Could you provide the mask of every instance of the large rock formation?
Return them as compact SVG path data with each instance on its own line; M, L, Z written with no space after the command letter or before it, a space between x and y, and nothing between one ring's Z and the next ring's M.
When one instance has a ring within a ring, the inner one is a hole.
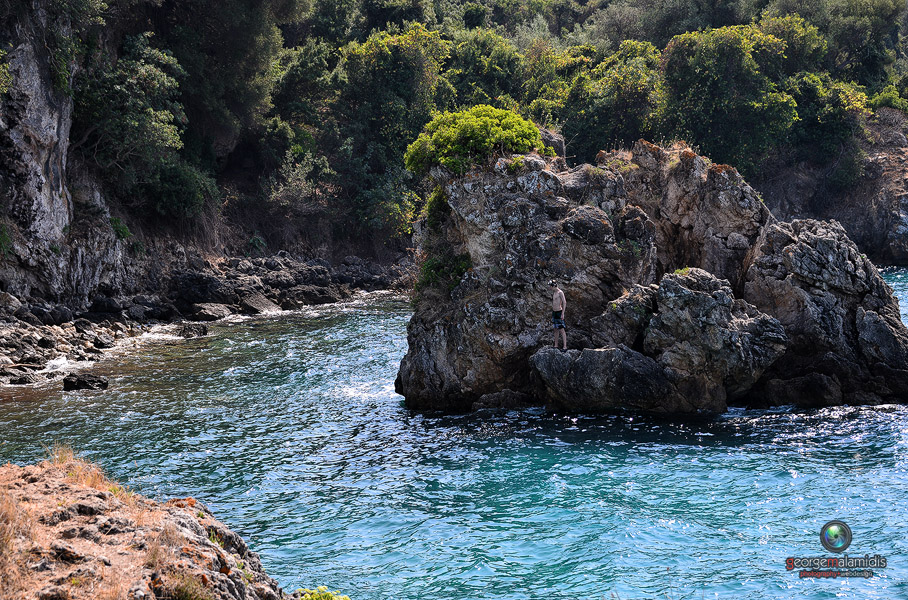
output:
M444 192L448 206L418 227L420 248L436 265L458 255L468 254L472 267L452 282L422 286L408 331L409 351L402 361L396 387L412 408L456 410L493 404L496 397L530 396L579 411L630 409L666 413L721 412L729 403L826 405L847 402L887 402L908 400L908 332L899 320L898 304L870 261L860 253L837 222L778 222L733 167L714 164L683 146L666 150L642 141L629 152L599 153L596 166L584 165L568 170L560 158L550 162L534 155L499 159L493 169L479 169L459 178L437 169L432 175ZM557 278L567 294L566 319L571 350L565 353L545 348L551 344L550 295L545 282Z

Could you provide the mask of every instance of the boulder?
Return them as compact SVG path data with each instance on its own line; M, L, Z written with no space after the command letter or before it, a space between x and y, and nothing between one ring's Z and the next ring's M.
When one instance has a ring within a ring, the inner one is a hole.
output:
M123 308L120 302L113 298L105 296L97 296L93 301L89 312L100 313L119 313Z
M689 269L682 273L665 276L659 285L627 294L614 303L596 320L604 347L571 352L559 357L557 350L545 349L530 358L552 399L570 410L589 412L600 412L626 408L656 413L704 412L715 413L725 411L727 399L741 397L749 391L767 368L779 358L787 347L787 337L779 321L760 312L745 302L734 298L728 283L698 269Z
M657 361L621 344L617 347L563 351L552 347L542 349L530 358L531 365L540 374L552 399L569 410L584 412L599 412L626 408L668 413L686 411L685 400Z
M550 147L554 149L556 156L563 157L565 156L565 140L562 135L550 130L541 127L540 132L544 146Z
M32 384L37 383L43 379L40 376L34 373L25 372L19 375L10 378L9 383L11 385L28 385Z
M189 271L175 274L170 280L171 297L178 308L182 310L193 304L235 304L239 301L239 297L229 283L223 279L210 273Z
M70 374L63 378L63 387L64 391L82 390L103 390L108 388L109 381L104 377L90 374Z
M6 292L0 292L0 310L12 314L16 312L22 305L20 301L13 295Z
M253 293L241 299L240 304L246 312L253 314L266 314L280 312L281 308L273 302L260 293Z
M187 338L203 337L208 335L208 326L201 323L187 323L180 326L177 335L183 338Z
M229 316L234 313L231 308L223 304L211 303L202 303L193 305L193 311L190 316L191 320L202 321L215 321Z

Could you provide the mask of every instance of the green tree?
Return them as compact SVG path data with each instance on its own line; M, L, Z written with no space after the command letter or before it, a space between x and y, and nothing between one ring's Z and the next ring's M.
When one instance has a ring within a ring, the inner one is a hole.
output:
M430 120L441 81L440 72L451 43L442 39L438 32L430 31L420 24L414 24L398 35L385 32L374 34L364 44L352 43L344 49L337 97L331 106L332 118L321 138L324 150L329 156L339 185L364 224L388 223L385 217L412 202L409 174L403 169L403 157L408 141L416 138L423 125Z
M488 9L481 4L473 2L469 2L464 6L463 17L464 26L468 29L474 29L485 25L488 14Z
M899 16L905 14L905 2L901 0L827 0L829 17L828 35L834 59L833 73L844 79L850 79L862 84L874 87L884 85L888 78L886 69L894 60L893 49L897 40Z
M102 56L76 81L74 121L71 150L95 165L128 205L140 213L185 219L197 216L206 202L217 196L217 189L211 177L181 158L179 152L183 145L181 135L187 120L179 101L180 89L179 80L185 77L185 72L171 53L151 47L152 33L125 38L121 57L112 63L109 56Z
M519 84L515 75L519 70L522 57L512 44L497 34L487 29L455 32L450 55L445 65L444 76L454 87L456 106L469 106L477 104L499 104L499 98L518 96Z
M833 75L842 80L852 80L864 85L878 87L885 84L898 40L899 22L906 14L905 2L899 0L771 0L766 7L765 14L773 17L797 14L818 28L829 42L828 66Z
M363 28L365 32L371 33L388 30L391 25L401 27L408 23L424 23L434 21L434 13L431 3L426 0L361 0L361 11L364 22Z
M564 103L572 80L580 73L591 68L600 59L599 50L590 46L576 46L561 50L555 47L549 40L537 39L526 51L520 73L520 79L523 83L521 97L522 105L527 106L531 116L544 124L550 122L560 106Z
M320 0L314 3L312 10L303 22L305 28L305 34L299 41L308 42L308 37L316 37L321 38L333 44L339 45L349 39L362 17L359 11L359 0Z
M660 53L651 43L628 40L621 43L619 49L588 74L584 73L575 78L560 115L563 122L562 131L569 142L569 147L579 160L591 161L598 150L617 144L629 145L641 137L650 137L655 130L655 119L659 105L661 88Z
M631 3L627 0L621 0L610 4L606 7L595 12L580 26L574 32L570 39L576 44L585 44L594 45L601 49L608 50L615 48L624 40L644 39L643 19L644 9Z
M173 55L150 46L151 32L125 39L122 58L112 63L109 57L98 57L100 63L84 74L77 83L72 149L91 160L107 175L145 171L148 166L169 156L182 147L181 128L187 121L179 100L179 78L185 77L185 73Z
M827 73L799 73L786 81L785 89L797 102L798 120L791 129L790 140L799 150L802 156L823 165L851 148L857 135L862 131L867 113L867 96L855 85L836 81Z
M282 51L272 70L275 81L272 96L273 109L284 118L295 123L315 124L318 120L317 111L326 104L331 94L331 72L336 63L331 49L326 43L308 38L302 46Z
M775 37L785 42L785 49L783 63L783 70L790 75L800 71L815 71L821 69L827 54L828 43L817 27L809 23L798 15L791 14L777 17L765 16L759 23L759 29L764 33Z
M181 88L181 99L188 118L185 154L194 161L215 169L217 159L227 156L235 147L244 131L258 128L271 107L270 102L272 79L270 69L282 46L282 37L277 25L287 22L298 21L307 7L301 0L199 0L191 2L168 2L155 11L156 35L162 47L169 48L187 73L187 84Z
M795 100L776 85L784 65L786 43L751 26L736 26L685 34L673 38L664 51L662 65L665 87L664 119L669 133L699 145L704 152L715 160L732 164L748 174L753 174L759 162L770 148L786 135L797 117Z
M646 39L661 47L676 35L701 29L718 28L738 23L738 10L736 0L635 0L634 4L642 9L642 26L646 34Z

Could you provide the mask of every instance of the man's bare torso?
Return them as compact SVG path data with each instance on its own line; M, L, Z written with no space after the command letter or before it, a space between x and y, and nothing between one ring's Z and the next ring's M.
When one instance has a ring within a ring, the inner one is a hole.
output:
M559 311L564 309L565 303L565 297L563 291L557 288L553 295L552 303L552 307L553 311Z

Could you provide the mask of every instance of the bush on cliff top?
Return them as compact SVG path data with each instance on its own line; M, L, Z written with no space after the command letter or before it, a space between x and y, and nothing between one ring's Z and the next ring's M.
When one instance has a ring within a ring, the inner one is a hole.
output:
M434 166L442 166L456 173L462 173L497 152L504 153L525 153L542 145L540 133L535 125L512 111L499 109L486 105L479 105L464 111L441 113L429 122L417 139L407 149L405 156L406 168L421 175Z

